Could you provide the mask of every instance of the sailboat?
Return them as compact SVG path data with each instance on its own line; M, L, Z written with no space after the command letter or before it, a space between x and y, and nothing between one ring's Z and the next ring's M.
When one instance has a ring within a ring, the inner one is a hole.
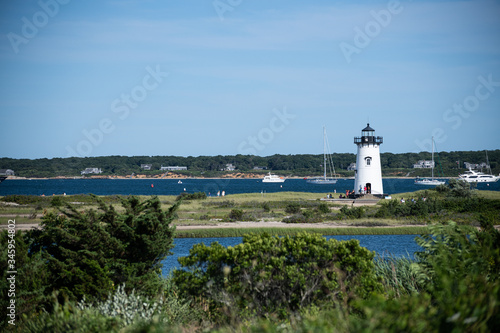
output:
M327 164L330 169L331 174L335 174L335 171L331 154L329 152L329 146L326 134L326 129L327 128L323 127L323 131L324 151L323 156L324 154L324 160L323 165L324 173L323 177L319 177L315 178L307 179L307 183L316 184L336 184L338 179L334 178L327 178L326 174L327 172Z
M425 185L434 186L438 185L445 184L445 181L441 181L436 179L434 179L434 139L432 136L432 155L431 174L431 178L421 178L417 177L415 180L415 184L420 185Z

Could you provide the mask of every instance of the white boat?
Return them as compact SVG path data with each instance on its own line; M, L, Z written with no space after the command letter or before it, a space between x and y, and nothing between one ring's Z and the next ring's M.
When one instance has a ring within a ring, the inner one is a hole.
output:
M278 176L274 174L270 174L272 173L270 171L269 174L265 176L262 180L262 182L267 183L283 183L286 179L283 177Z
M182 184L182 181L180 180L179 179L178 184Z
M331 174L335 175L335 171L331 154L329 152L329 147L328 140L326 134L326 129L327 128L323 127L323 135L324 147L323 151L324 159L323 165L324 173L323 177L318 177L305 180L307 183L316 184L322 184L326 185L331 184L336 184L338 179L333 177L327 178L326 173L327 175L327 165L329 168Z
M418 177L416 178L414 183L417 185L424 185L433 186L445 184L445 181L434 179L434 139L432 136L432 155L431 174L431 178L422 178Z
M445 184L445 181L441 181L436 179L422 178L417 177L415 180L415 184L420 185L426 185L433 186L438 185Z
M475 171L473 171L470 166L468 171L463 174L459 175L459 180L464 180L470 183L472 182L483 183L495 182L499 180L500 178L500 174L497 176L492 175L491 170L489 163L487 151L486 152L486 164L487 166L490 170L490 174L486 174L481 172Z
M500 174L499 176L495 176L491 174L486 174L481 172L475 171L470 168L469 167L469 171L467 171L463 174L459 175L459 179L462 180L466 181L470 183L474 182L481 183L485 182L486 183L493 182L497 182L500 178Z

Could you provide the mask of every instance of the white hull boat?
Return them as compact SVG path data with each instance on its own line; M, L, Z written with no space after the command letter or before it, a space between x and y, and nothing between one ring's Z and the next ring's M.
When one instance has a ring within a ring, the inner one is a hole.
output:
M313 178L311 179L306 179L307 183L316 184L322 185L335 184L337 183L337 179L331 178Z
M285 182L286 179L283 177L282 177L272 174L269 171L269 174L265 176L262 180L263 183L281 183Z
M422 178L418 178L415 180L415 184L420 185L427 185L432 186L441 185L446 183L445 181L441 181L436 179Z
M326 136L326 128L324 127L323 135L324 147L324 160L323 165L324 173L323 177L312 178L305 181L308 183L322 185L337 184L337 179L332 177L328 178L326 175L327 171L327 164L330 169L331 173L335 174L335 171L333 163L331 154L329 153L329 149L328 140Z
M482 183L497 182L500 178L500 174L499 176L495 176L490 174L486 174L481 172L473 171L470 167L468 171L463 174L459 175L459 179L471 183L473 182Z
M420 185L435 186L445 184L445 181L434 179L434 140L432 136L432 157L431 174L431 178L421 178L417 177L414 182L416 185Z

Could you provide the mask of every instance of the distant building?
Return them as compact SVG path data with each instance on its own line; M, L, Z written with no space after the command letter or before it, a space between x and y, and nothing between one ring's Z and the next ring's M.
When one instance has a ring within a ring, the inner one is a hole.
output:
M347 168L348 171L355 171L356 169L356 163L351 163Z
M9 169L0 169L0 176L14 176L15 174L13 170Z
M152 164L141 164L141 169L147 170L151 170L152 166Z
M420 160L415 164L413 164L413 168L433 168L435 166L435 162L431 160Z
M234 171L236 169L235 166L234 166L231 164L226 164L225 168L222 170L227 171Z
M102 170L99 168L86 168L85 170L81 171L81 175L92 174L98 174L102 173Z
M467 162L464 162L464 167L467 169L478 169L489 168L489 164L488 166L485 162L479 164L475 164Z
M254 165L253 170L266 170L269 169L265 166L255 166Z
M176 171L187 170L187 167L185 166L161 166L160 170L163 171Z

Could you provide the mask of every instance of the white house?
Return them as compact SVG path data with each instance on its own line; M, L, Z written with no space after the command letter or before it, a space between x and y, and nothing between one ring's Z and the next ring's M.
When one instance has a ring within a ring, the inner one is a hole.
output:
M160 170L163 171L176 171L187 170L187 166L161 166Z
M431 160L420 160L415 164L413 164L413 168L431 168L435 167L435 162Z
M0 176L14 176L15 174L13 170L9 169L0 169Z
M102 170L99 168L86 168L85 170L81 171L81 175L92 174L98 174L102 173Z
M356 169L356 163L350 163L350 164L347 168L348 171L355 171Z
M236 169L234 165L230 164L226 164L226 168L225 166L224 171L234 171Z

